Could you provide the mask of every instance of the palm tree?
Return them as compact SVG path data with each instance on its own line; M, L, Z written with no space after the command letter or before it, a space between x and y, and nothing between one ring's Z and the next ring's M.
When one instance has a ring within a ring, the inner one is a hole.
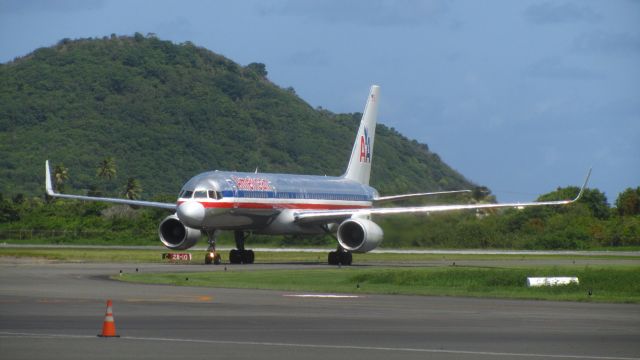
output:
M68 170L65 166L61 163L54 168L54 178L55 186L58 191L62 191L65 182L69 179Z
M123 192L123 195L129 199L133 200L138 199L142 190L142 188L139 181L132 177L128 179L127 183Z
M116 169L115 160L111 157L106 157L100 164L97 172L97 176L102 179L111 180L116 177L117 172Z

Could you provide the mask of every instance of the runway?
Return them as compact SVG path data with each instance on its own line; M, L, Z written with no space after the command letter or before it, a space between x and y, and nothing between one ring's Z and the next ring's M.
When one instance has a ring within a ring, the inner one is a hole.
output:
M55 263L43 261L0 258L0 346L2 358L15 359L110 359L114 358L161 359L169 358L282 359L300 358L307 359L346 358L361 359L636 359L640 358L640 305L634 305L408 296L321 294L129 284L107 279L109 275L138 270L143 272L190 271L223 271L223 267L212 267L188 265ZM95 336L101 328L107 299L113 299L116 325L120 338L103 339ZM266 268L326 267L322 265L292 265L229 266L229 271L257 271Z

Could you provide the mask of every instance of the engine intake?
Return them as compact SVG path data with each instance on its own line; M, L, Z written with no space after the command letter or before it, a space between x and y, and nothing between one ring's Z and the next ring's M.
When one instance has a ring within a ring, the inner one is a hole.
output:
M181 222L175 214L167 217L159 224L159 236L162 243L168 248L174 250L184 250L193 247L201 236L200 230L187 227Z
M380 244L383 238L383 230L375 223L366 219L351 218L342 222L338 228L337 233L338 242L346 250L357 253L364 253L373 250Z

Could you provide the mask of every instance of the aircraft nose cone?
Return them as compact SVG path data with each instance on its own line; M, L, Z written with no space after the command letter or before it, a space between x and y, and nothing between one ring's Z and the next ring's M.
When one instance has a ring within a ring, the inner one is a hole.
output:
M195 201L187 201L178 206L177 211L177 215L180 221L188 227L197 228L201 227L203 221L205 216L205 209L203 205Z

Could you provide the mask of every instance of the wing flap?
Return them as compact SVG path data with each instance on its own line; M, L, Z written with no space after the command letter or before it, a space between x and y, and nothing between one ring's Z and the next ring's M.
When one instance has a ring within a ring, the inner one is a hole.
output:
M294 214L295 221L300 223L315 222L333 222L340 221L353 216L386 215L420 213L424 214L460 210L488 209L507 208L515 208L519 209L527 207L539 206L565 205L575 202L581 198L588 183L591 173L590 169L583 185L575 199L552 201L516 203L486 204L440 205L409 207L372 208L366 209L349 209L333 210L311 211L302 211Z

